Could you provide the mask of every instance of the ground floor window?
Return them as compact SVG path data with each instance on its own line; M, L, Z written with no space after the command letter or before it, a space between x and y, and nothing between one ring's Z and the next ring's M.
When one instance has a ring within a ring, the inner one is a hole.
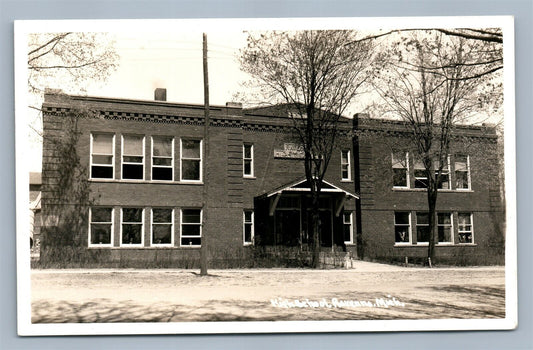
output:
M474 243L473 236L472 213L458 213L458 231L459 243Z
M197 247L201 246L202 220L202 209L182 209L180 217L181 223L181 232L180 245L183 246L193 247Z
M438 213L437 216L438 239L438 243L441 244L449 243L453 243L453 231L451 213Z
M343 225L344 243L347 244L353 244L353 213L351 212L344 212L343 215Z
M417 240L417 244L425 244L429 243L429 238L430 234L429 229L429 214L427 213L416 213L416 222Z
M91 208L90 213L89 245L108 246L112 246L113 228L113 208L107 207L94 207L96 208Z
M143 242L143 208L122 208L121 214L121 245L137 245L142 246Z
M407 243L407 244L411 242L410 235L410 212L395 212L395 223L394 221L395 229L395 243L398 244Z
M243 215L243 239L244 245L249 245L253 244L254 232L254 214L252 210L244 210Z
M168 208L153 208L151 218L152 218L151 239L151 244L155 246L158 245L172 245L173 241L172 237L173 235L173 210Z

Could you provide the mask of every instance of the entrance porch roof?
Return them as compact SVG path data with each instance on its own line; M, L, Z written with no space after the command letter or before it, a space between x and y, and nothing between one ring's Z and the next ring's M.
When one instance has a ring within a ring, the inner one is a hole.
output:
M279 187L267 193L262 196L267 198L285 192L311 192L309 184L306 178L303 178L288 184ZM359 196L355 194L345 190L326 181L322 179L322 184L321 193L343 193L346 197L359 198Z

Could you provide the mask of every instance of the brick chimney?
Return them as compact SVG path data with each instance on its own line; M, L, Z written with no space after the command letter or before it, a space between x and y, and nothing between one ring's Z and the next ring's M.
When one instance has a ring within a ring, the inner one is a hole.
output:
M157 101L166 101L166 89L164 88L156 88L154 94L154 99Z

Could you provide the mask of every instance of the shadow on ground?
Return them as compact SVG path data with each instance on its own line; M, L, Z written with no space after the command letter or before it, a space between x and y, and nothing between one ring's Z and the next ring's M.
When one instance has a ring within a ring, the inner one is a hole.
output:
M426 287L420 290L420 294L394 296L406 305L402 306L384 307L330 307L282 308L273 306L270 300L260 301L227 300L211 300L199 305L156 303L140 303L133 300L120 301L107 299L95 299L85 302L35 300L32 304L32 323L96 323L119 322L173 322L196 321L263 321L304 320L366 320L415 319L442 319L447 318L466 319L499 318L505 317L505 291L503 287L448 285ZM343 299L372 301L383 296L370 293L353 293L344 294ZM323 295L315 296L314 300L331 300L334 296Z

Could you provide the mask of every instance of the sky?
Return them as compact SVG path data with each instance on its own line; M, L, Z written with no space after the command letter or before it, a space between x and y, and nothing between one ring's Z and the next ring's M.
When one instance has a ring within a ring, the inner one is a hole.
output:
M71 21L54 21L34 24L39 31L62 32L69 26L73 26L81 32L100 30L107 33L115 43L114 47L119 57L118 68L103 82L87 82L77 92L75 87L66 93L105 97L147 100L153 100L155 88L166 88L168 102L204 104L203 89L202 33L207 32L210 105L223 105L227 102L247 102L234 95L247 91L242 85L250 78L240 70L239 50L245 46L247 36L237 20L218 22L209 19L209 26L205 27L205 22L191 22L181 21L178 28L174 27L175 22L155 21L115 22L98 27L95 22ZM254 30L272 29L273 23L286 29L314 26L330 26L324 29L354 28L353 19L337 19L333 21L325 19L303 20L299 21L295 19L276 22L264 19L253 19ZM28 150L26 156L29 162L30 171L41 171L42 155L41 139L30 131ZM348 116L364 111L367 104L373 100L372 93L361 96L344 114ZM379 29L387 30L386 25L397 25L394 20L389 19L385 22L377 22L369 18L366 23L359 18L357 23L367 30L376 31L376 23L380 25ZM440 22L435 18L417 19L417 24L433 27ZM50 88L62 88L61 80L48 83ZM21 58L26 59L27 48L21 47ZM473 25L479 18L468 20L468 25ZM31 25L27 32L36 32ZM405 24L404 18L397 21ZM443 24L451 24L444 20Z
M176 33L119 33L114 35L116 51L120 57L118 69L110 75L109 79L104 84L94 83L87 88L87 94L92 96L113 97L137 99L153 99L155 88L167 88L167 102L204 103L203 88L202 32L178 32ZM240 83L247 79L246 75L240 71L238 60L238 50L246 45L246 35L241 32L235 32L233 36L226 33L207 32L208 54L209 91L211 104L224 104L232 100L234 94L241 90Z

